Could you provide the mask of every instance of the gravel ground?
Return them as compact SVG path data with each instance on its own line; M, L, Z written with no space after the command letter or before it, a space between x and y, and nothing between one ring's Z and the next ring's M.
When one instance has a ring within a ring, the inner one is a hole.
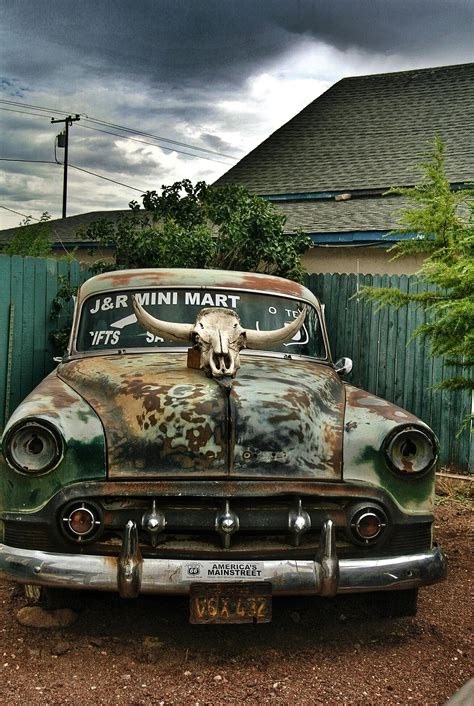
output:
M19 589L0 582L0 621L2 660L0 667L2 704L129 704L135 706L155 704L288 704L443 704L472 674L472 548L473 508L464 503L449 501L437 506L437 535L450 559L449 582L421 589L418 617L389 620L376 617L366 596L331 599L275 599L272 624L233 626L192 626L187 623L188 602L181 598L143 598L126 603L113 595L90 595L86 608L72 627L60 630L37 630L20 626L14 615L26 603Z

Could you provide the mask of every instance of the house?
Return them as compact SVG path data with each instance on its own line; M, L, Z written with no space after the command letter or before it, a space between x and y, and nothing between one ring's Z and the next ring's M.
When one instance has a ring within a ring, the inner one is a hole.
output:
M286 229L289 234L300 228L311 237L314 246L303 259L309 272L345 272L409 274L419 269L422 259L411 257L391 262L387 250L397 237L387 235L397 224L397 211L407 205L406 198L385 194L391 186L411 186L420 179L415 163L432 143L435 135L441 136L446 146L446 169L453 188L463 188L474 181L474 63L349 78L340 80L264 141L219 179L215 185L238 183L273 202L287 217Z
M420 177L415 163L429 147L436 133L444 139L447 152L447 173L454 188L464 188L474 180L474 63L348 78L340 80L269 137L215 182L216 186L239 182L251 191L268 199L287 217L286 231L290 234L300 229L310 236L314 245L302 259L308 272L359 272L365 274L411 274L419 269L423 258L413 256L391 262L387 250L397 238L386 235L397 225L397 212L408 204L405 198L385 194L391 186L412 186ZM114 220L131 214L130 209L121 211L100 211L50 221L54 252L61 254L72 251L81 262L113 258L113 251L100 248L80 234L93 222L102 219ZM16 229L0 230L0 246L11 239Z

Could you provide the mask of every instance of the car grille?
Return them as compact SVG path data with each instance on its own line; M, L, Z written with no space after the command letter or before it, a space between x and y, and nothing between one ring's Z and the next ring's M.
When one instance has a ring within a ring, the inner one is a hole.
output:
M415 524L396 528L390 543L390 549L393 554L407 554L425 551L431 547L431 523L419 523Z
M16 522L5 522L5 543L10 546L27 549L31 549L41 551L51 551L54 545L49 538L47 527L43 525L37 525L32 523Z
M143 514L150 510L151 501L143 498L131 498L116 500L94 500L103 507L104 531L91 542L76 543L57 528L45 524L5 521L5 544L21 548L63 552L117 555L120 551L123 529L129 519L135 521L139 530L140 548L144 557L173 557L180 558L214 556L261 558L286 557L314 557L318 552L321 527L327 519L332 519L336 528L336 546L338 556L350 558L410 554L428 550L431 546L431 522L393 526L379 541L365 546L356 546L347 530L347 520L344 503L305 498L300 507L310 518L311 526L297 538L289 526L290 513L298 513L298 500L293 497L275 498L233 498L228 507L238 515L240 524L226 546L222 532L216 530L216 519L223 510L222 502L208 498L192 498L168 499L159 505L167 520L165 528L156 537L156 541L152 543L150 535L143 527Z

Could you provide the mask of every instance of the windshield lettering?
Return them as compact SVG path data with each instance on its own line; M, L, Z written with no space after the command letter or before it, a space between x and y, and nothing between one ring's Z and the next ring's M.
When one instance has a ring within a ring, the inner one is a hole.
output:
M222 307L235 309L237 307L237 303L240 299L240 296L227 294L207 292L185 292L185 305L205 307Z
M257 292L196 289L150 289L131 291L104 292L93 296L83 305L77 338L77 351L87 351L173 347L188 347L190 342L180 342L155 335L140 326L133 310L131 296L133 292L138 301L152 316L165 321L193 324L200 309L211 307L222 307L234 310L239 316L243 327L252 330L267 331L277 329L290 324L299 314L302 303L287 298ZM324 358L325 352L317 312L310 306L305 322L300 330L291 340L274 346L271 350L286 352L289 346L294 353Z

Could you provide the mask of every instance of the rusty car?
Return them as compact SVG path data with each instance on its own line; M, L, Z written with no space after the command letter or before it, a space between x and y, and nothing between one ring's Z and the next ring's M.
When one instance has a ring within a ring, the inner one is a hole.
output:
M46 596L78 590L113 591L128 599L143 594L189 594L191 622L265 622L271 619L272 595L328 597L359 592L373 592L374 604L390 616L415 614L419 587L446 577L446 556L433 539L433 492L439 442L429 427L410 413L343 380L353 365L348 357L333 363L321 304L313 293L300 284L270 275L213 270L147 269L105 272L88 280L79 288L68 349L57 366L15 410L4 429L0 462L0 577L40 588Z

